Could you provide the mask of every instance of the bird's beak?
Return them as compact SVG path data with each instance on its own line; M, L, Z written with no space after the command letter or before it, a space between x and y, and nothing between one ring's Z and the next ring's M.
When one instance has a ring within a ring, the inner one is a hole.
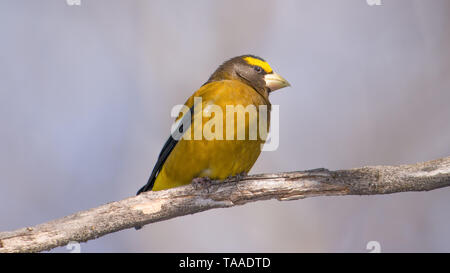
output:
M271 91L273 91L286 87L290 86L289 82L282 77L278 74L274 72L273 73L264 75L264 78L266 85Z

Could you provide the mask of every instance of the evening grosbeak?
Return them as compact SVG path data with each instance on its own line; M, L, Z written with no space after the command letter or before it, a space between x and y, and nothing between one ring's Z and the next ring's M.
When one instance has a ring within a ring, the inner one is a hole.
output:
M173 133L164 145L151 174L147 184L139 190L138 194L150 190L157 191L188 184L196 178L204 178L218 180L222 180L232 176L248 173L260 154L265 139L258 130L257 138L251 138L250 127L251 122L259 122L261 114L258 110L255 118L245 114L245 139L239 138L238 133L239 124L238 115L233 113L227 124L227 114L217 121L219 109L225 114L228 106L244 106L239 110L253 104L257 110L262 106L266 107L267 130L269 129L270 113L270 107L269 94L273 91L290 85L287 81L273 71L269 64L261 58L253 55L243 55L231 59L223 63L210 77L184 104L189 110L177 118L179 124L175 131L182 137L175 137ZM207 125L209 131L214 133L215 139L202 134L200 140L196 134L196 130L206 130ZM210 122L216 117L212 130ZM223 125L223 130L219 127Z

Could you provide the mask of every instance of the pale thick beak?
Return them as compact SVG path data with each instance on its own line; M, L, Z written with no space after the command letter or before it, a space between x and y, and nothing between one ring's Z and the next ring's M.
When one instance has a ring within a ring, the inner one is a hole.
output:
M266 81L266 86L272 91L273 91L286 87L290 86L289 82L279 75L280 74L274 73L270 73L272 74L266 74L264 77L265 83Z

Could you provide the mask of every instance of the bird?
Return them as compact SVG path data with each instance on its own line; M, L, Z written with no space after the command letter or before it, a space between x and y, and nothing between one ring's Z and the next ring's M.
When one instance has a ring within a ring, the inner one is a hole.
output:
M179 124L175 131L179 134L178 138L172 133L164 145L158 157L147 183L136 193L139 194L148 191L158 191L189 184L196 179L223 180L235 176L245 176L250 170L259 156L265 140L264 134L258 131L258 137L250 139L251 122L259 122L263 116L258 110L255 117L245 113L245 122L243 126L245 130L245 137L239 139L238 120L237 115L219 117L219 110L226 112L228 106L244 106L239 109L253 105L257 109L266 109L267 131L269 127L271 104L269 100L269 94L276 90L290 86L289 82L273 71L270 65L262 58L251 54L247 54L232 58L222 63L202 86L183 104L188 110L178 116L176 120ZM195 137L196 130L205 133L207 128L217 137L212 139L200 134L200 139ZM224 130L219 126L227 122L227 117L232 125L226 125ZM213 131L209 123L215 118L215 127ZM231 133L227 136L228 128Z

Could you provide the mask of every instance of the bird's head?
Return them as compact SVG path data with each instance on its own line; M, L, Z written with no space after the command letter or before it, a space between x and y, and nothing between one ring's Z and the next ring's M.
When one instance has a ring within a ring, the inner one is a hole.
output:
M242 56L235 57L223 63L211 76L207 82L208 83L215 81L226 80L238 80L253 87L257 91L263 95L267 96L271 92L291 85L282 77L273 71L269 64L262 58L252 55L244 55Z

